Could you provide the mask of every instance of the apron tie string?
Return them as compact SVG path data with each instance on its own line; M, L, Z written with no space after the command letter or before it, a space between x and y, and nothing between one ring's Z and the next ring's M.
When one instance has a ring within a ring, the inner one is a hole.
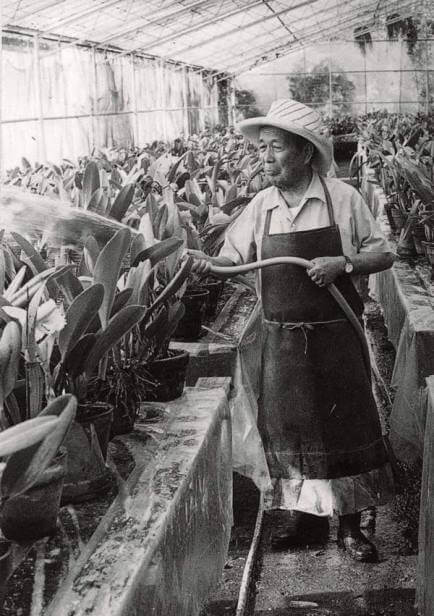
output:
M343 322L348 322L346 318L342 319L337 319L325 321L303 322L286 322L272 321L264 319L265 322L274 326L289 330L301 329L303 333L305 340L305 347L304 354L307 355L307 343L308 345L307 330L313 331L315 326Z

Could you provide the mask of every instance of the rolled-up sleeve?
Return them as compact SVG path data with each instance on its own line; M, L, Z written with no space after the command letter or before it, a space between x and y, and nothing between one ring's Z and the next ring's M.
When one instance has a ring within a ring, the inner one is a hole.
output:
M379 225L373 216L367 205L359 194L355 192L352 197L352 229L353 241L358 253L369 252L375 252L380 253L393 252Z
M238 265L256 260L255 221L255 199L253 199L246 207L242 213L230 224L226 232L225 241L219 255L229 259L236 265Z

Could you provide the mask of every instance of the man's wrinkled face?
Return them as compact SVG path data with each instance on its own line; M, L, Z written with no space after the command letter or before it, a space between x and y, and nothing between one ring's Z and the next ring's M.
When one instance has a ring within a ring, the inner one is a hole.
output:
M280 188L290 188L300 182L300 179L305 177L308 166L305 159L309 158L306 147L300 147L299 143L293 135L281 129L270 127L263 127L260 131L260 135L259 148L266 176L272 184Z

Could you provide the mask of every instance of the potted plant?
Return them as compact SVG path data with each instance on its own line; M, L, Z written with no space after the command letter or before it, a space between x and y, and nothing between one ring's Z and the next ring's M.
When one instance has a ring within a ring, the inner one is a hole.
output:
M73 417L74 409L74 400L54 400L55 406L45 410L45 414L22 422L0 432L0 524L4 535L10 537L0 541L0 609L2 609L7 582L27 550L31 542L56 531L62 479L60 475L48 490L49 479L56 475L56 463L52 464L61 442Z
M185 310L182 300L192 265L192 258L182 259L182 251L183 241L174 237L162 241L143 251L136 259L137 266L131 269L125 283L133 287L133 296L139 296L147 307L145 316L132 332L130 343L131 355L142 368L143 378L153 381L153 386L148 389L148 399L163 401L173 399L181 395L184 385L189 355L187 351L176 351L168 349L170 342Z
M118 292L117 287L123 260L130 244L130 232L126 229L116 233L100 252L92 251L88 247L96 248L91 241L85 248L85 259L91 275L76 279L76 295L65 313L66 325L59 334L58 345L51 362L52 386L56 393L66 392L74 393L78 400L77 418L71 430L67 443L72 459L65 482L64 500L73 501L88 499L108 489L111 484L111 474L105 463L114 408L103 398L98 397L102 390L100 383L105 381L109 364L109 354L116 346L141 320L145 313L145 306L129 303L131 291Z
M56 530L57 518L66 466L66 451L61 447L75 415L77 401L71 396L62 396L53 400L43 409L39 409L39 397L33 398L34 404L27 408L27 416L23 418L15 401L13 392L17 375L22 343L22 333L20 324L15 319L10 319L3 326L0 341L0 416L3 430L0 434L0 456L8 456L2 474L0 484L1 503L0 512L0 526L6 538L18 541L30 541L52 533ZM28 380L32 389L38 390L39 374L33 372ZM36 323L31 327L36 330Z

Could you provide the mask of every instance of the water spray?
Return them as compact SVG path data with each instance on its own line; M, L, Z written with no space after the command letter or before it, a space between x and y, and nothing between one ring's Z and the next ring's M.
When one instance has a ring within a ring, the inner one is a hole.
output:
M120 229L128 228L134 234L134 230L119 222L90 211L75 207L68 202L16 189L2 187L0 197L0 229L5 229L6 233L14 231L36 240L41 238L52 247L58 247L77 248L81 247L89 236L94 236L100 244L104 244Z

